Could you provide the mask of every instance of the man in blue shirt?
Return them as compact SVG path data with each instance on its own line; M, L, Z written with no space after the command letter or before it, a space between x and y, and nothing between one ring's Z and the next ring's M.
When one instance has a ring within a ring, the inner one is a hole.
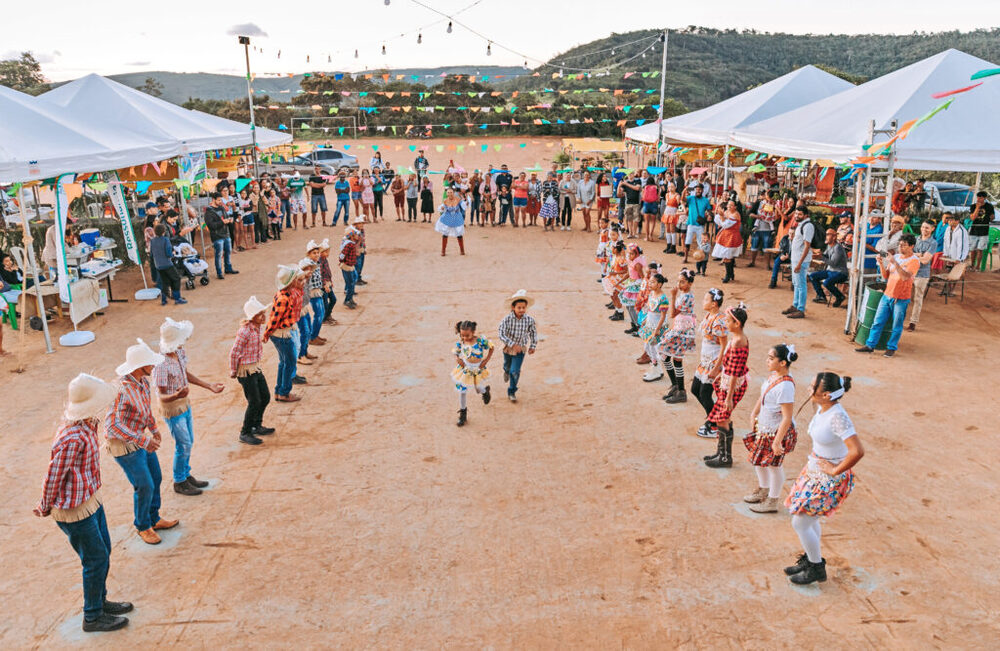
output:
M872 214L868 225L865 243L864 259L864 272L868 274L875 273L879 267L877 261L878 255L877 244L882 237L884 230L882 221L883 217L879 214Z
M334 189L336 196L336 206L332 218L332 225L336 227L342 209L344 213L344 223L347 224L349 219L350 193L350 184L346 179L346 175L342 172L340 172L337 180L334 185Z
M687 264L692 242L697 247L704 229L704 225L707 221L710 204L709 199L703 196L703 187L700 183L694 189L694 195L689 194L686 199L687 207L687 229L683 262ZM699 224L699 218L705 220Z

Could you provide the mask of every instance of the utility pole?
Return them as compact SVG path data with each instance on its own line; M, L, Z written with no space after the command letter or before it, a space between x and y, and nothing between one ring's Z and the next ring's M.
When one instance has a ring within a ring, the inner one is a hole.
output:
M246 36L238 36L238 42L245 48L246 75L251 134L252 138L252 157L254 178L259 178L257 155L257 144L254 113L253 98L251 83L251 76L249 56L249 52L250 38Z
M665 84L667 57L668 33L665 29L660 36L660 40L663 44L662 49L661 78L659 107L658 114L658 134L655 159L658 167L661 162L661 149L663 138L663 131L662 127L665 97Z

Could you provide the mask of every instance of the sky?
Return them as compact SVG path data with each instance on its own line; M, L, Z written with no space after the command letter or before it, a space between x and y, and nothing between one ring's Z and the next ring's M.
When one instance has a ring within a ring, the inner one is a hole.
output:
M92 7L68 0L50 0L44 3L12 3L3 9L4 31L0 46L0 58L10 58L24 51L33 51L49 81L73 79L89 73L110 74L156 70L242 74L245 66L243 50L237 43L235 32L248 33L259 51L251 51L251 65L255 75L322 70L359 70L375 68L432 67L457 64L534 66L571 47L616 33L652 28L682 28L689 25L797 33L905 33L1000 27L1000 0L879 0L836 0L830 3L813 3L802 0L702 0L698 2L663 0L633 4L640 10L618 11L616 2L585 0L388 0L331 0L319 3L296 4L254 0L235 2L195 2L184 0L150 5L121 0L106 0ZM451 16L454 31L445 31ZM491 55L485 53L492 38Z

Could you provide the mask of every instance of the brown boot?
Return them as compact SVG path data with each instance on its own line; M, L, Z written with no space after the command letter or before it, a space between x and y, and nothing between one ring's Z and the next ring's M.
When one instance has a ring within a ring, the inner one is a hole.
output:
M464 238L460 236L457 239L460 250L460 255L465 255L464 244Z
M275 402L296 402L301 400L301 397L295 394L290 393L286 396L276 395L275 398Z
M448 237L446 236L442 236L441 256L445 256L446 254L447 245L448 241Z
M314 345L319 346L325 345L328 341L324 338L320 337L317 337L310 340L310 345Z
M635 360L637 365L642 365L651 363L651 360L645 351L640 357Z
M160 530L171 529L179 524L179 520L167 520L161 517L158 522L153 525L153 529Z
M161 540L160 536L151 528L146 530L137 532L139 536L146 544L153 545L159 544Z

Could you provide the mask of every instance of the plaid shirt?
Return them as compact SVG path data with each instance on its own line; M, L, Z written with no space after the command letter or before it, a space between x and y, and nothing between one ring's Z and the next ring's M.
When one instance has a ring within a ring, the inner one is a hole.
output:
M551 197L557 201L559 197L559 184L555 181L547 180L541 183L540 192L542 201L544 201L548 198Z
M501 322L498 328L499 337L506 347L512 347L516 345L523 347L530 342L529 350L534 350L537 345L537 335L535 322L533 318L528 315L518 318L512 310Z
M342 245L339 257L341 263L346 266L352 267L356 264L358 251L357 249L357 245L353 240L345 239Z
M175 393L184 387L188 385L186 369L188 361L183 347L176 349L176 358L170 355L164 355L164 361L155 367L151 375L152 383L160 389L166 389L166 393Z
M259 325L247 320L241 326L237 333L230 355L230 372L235 376L240 366L251 366L260 363L263 349Z
M319 265L310 275L307 282L307 288L310 290L322 290L323 286L323 280L321 268Z
M329 283L332 284L332 273L327 256L320 256L319 265L322 281L325 284Z
M272 333L276 330L289 328L297 324L302 311L302 291L294 291L291 285L275 294L273 305L270 315L268 324L263 336L263 341L269 339Z
M53 509L71 509L79 506L92 496L101 486L99 443L97 435L97 421L93 419L63 422L54 439L47 474L43 484L43 493L37 508L43 512Z
M127 443L133 443L145 449L148 445L151 438L144 433L147 428L154 439L160 437L152 410L150 388L146 378L137 379L130 374L122 377L119 392L105 419L105 434L108 439L115 439Z

